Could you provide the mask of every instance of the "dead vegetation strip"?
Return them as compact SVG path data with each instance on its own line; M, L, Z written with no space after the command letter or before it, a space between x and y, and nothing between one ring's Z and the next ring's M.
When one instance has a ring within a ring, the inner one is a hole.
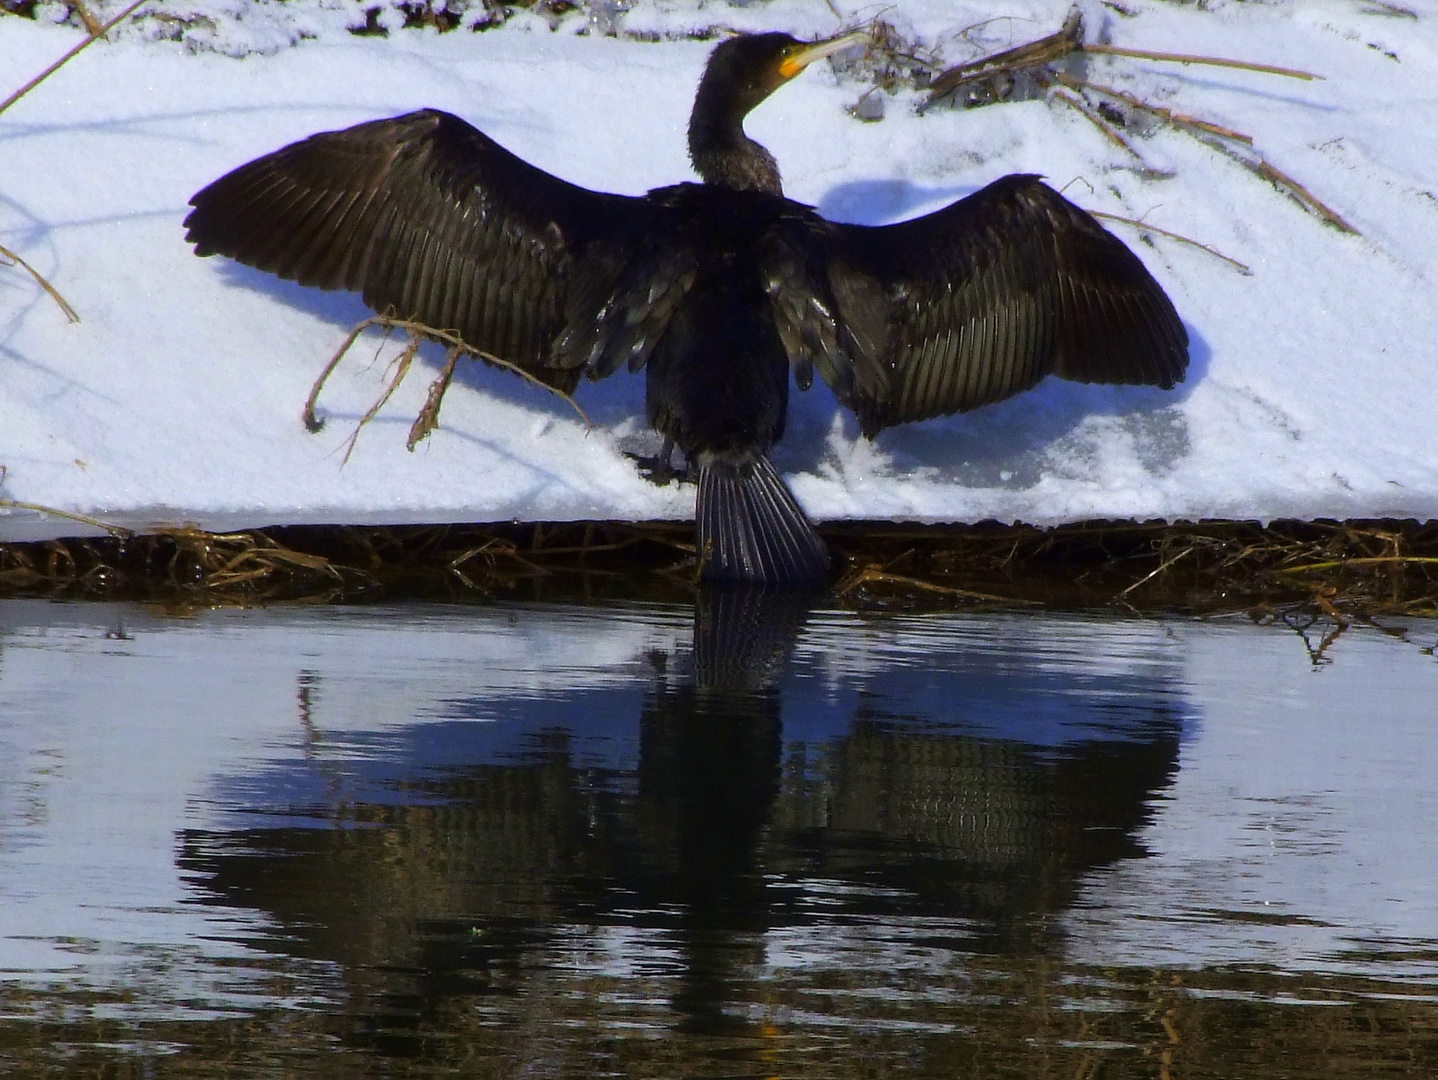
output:
M1300 206L1341 232L1357 235L1358 230L1304 185L1277 167L1255 148L1252 137L1217 123L1149 102L1128 91L1092 81L1080 63L1085 55L1101 55L1174 64L1214 66L1309 81L1321 79L1320 75L1287 67L1230 58L1132 49L1099 43L1085 43L1082 13L1075 7L1061 29L1052 34L1005 51L949 68L934 75L920 113L939 105L974 107L1041 94L1082 114L1110 140L1147 169L1143 156L1123 132L1143 133L1147 123L1157 123L1198 140L1209 149L1237 163L1297 202Z
M1382 615L1438 616L1438 521L1372 521L1147 523L1093 522L1048 529L992 523L956 527L842 522L820 527L836 558L832 598L851 606L914 609L946 607L1102 608L1206 614L1246 612L1262 617L1326 618L1341 624ZM419 598L684 598L693 590L692 526L681 522L582 522L378 527L288 526L220 534L182 527L142 536L125 535L0 545L0 595L96 599L145 599L182 607Z

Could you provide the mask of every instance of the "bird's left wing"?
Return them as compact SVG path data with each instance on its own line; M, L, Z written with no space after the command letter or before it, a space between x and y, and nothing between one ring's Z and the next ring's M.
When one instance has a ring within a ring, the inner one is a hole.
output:
M195 194L185 227L198 255L221 254L308 286L358 290L373 309L456 333L471 345L524 368L553 384L571 388L593 344L595 322L652 212L643 199L588 191L531 166L461 119L437 110L425 110L309 137L238 168Z
M975 408L1030 388L1050 373L1076 381L1171 386L1182 379L1187 363L1187 334L1167 296L1136 256L1091 217L1032 176L1013 174L931 215L889 226L827 225L822 243L827 256L823 282L809 273L810 293L823 286L838 348L818 365L838 396L854 409L867 435L890 425Z

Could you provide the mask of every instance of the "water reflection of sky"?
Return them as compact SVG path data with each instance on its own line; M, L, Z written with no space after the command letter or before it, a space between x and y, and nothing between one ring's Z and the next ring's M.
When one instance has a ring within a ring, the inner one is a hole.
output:
M720 951L747 948L744 970L779 973L881 966L895 975L945 972L969 948L1059 950L1071 963L1250 966L1433 978L1438 947L1438 799L1426 769L1438 756L1438 665L1412 641L1355 628L1318 668L1292 633L1244 624L1022 615L873 616L825 611L794 620L792 641L756 645L788 654L772 679L735 697L703 690L692 612L670 608L438 607L215 612L169 620L135 608L5 602L0 619L0 978L123 977L138 949L187 948L193 965L267 951L347 963L310 931L324 889L358 888L324 847L336 824L407 839L393 857L397 882L433 872L449 906L411 898L433 942L482 907L522 953L579 969L674 973L701 955L686 915L711 888L737 916ZM555 820L549 863L504 863L496 839ZM433 839L453 843L465 881L410 860ZM414 816L465 812L471 835ZM703 845L732 831L737 850ZM399 917L347 909L346 919ZM373 853L362 836L346 857ZM1031 920L1035 937L1006 924Z

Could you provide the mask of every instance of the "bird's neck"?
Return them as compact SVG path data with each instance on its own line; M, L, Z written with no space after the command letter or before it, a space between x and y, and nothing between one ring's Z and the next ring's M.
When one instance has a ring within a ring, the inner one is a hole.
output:
M777 195L783 193L777 162L764 147L746 136L743 130L743 116L706 114L697 102L690 122L688 136L690 158L696 171L705 183L725 186L736 189L765 191Z

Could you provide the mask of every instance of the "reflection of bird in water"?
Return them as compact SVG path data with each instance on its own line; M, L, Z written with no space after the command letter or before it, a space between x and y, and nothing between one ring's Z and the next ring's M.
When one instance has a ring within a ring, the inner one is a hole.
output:
M636 1019L641 1033L662 1014L679 1030L733 1049L757 1044L771 1010L813 1004L816 972L836 972L859 994L833 1015L868 1031L873 993L893 991L895 949L934 957L989 951L1050 960L1060 948L1057 928L1096 868L1144 854L1142 831L1177 772L1185 708L1173 656L1122 668L1049 662L1062 655L1013 638L1006 620L914 636L915 627L806 614L804 593L720 588L701 592L690 644L664 635L650 663L568 668L524 686L517 702L508 675L496 684L480 664L472 697L448 698L433 717L262 768L231 787L235 816L217 828L197 824L180 835L179 864L201 902L258 911L256 947L339 967L346 992L338 1029L385 1053L450 1053L507 1062L541 1044L615 1051L610 1021ZM316 728L343 726L321 659L299 682ZM1086 736L1071 743L1029 742L1037 713ZM550 615L519 607L492 620L497 641L512 641L513 628ZM821 962L773 967L775 954ZM653 628L673 627L671 615L657 611ZM346 766L349 752L363 755L363 771ZM795 1071L768 1061L765 1075Z
M684 1017L682 1030L714 1036L753 1036L752 1023L727 1009L743 971L763 962L762 933L771 925L773 900L761 853L781 782L782 714L781 681L809 614L811 593L738 587L701 591L695 601L692 645L688 657L656 669L641 714L635 830L642 843L635 848L636 892L644 901L682 913L676 928L684 969L671 1004Z
M973 408L1030 388L1050 373L1078 381L1173 386L1186 371L1188 338L1169 300L1136 257L1089 216L1032 176L1011 175L927 217L881 228L836 224L783 196L773 156L742 132L746 114L811 62L862 40L858 33L805 45L781 33L736 37L715 48L698 89L689 125L689 153L704 184L678 184L635 198L587 191L528 165L458 118L432 109L317 135L240 167L196 194L186 227L198 255L220 253L303 284L360 290L371 307L458 332L469 344L522 367L555 387L572 390L582 372L593 378L647 367L647 418L665 438L652 475L666 481L675 445L698 473L697 540L705 578L799 585L823 579L828 563L825 547L766 456L784 430L790 374L806 390L816 369L872 436L885 426Z

